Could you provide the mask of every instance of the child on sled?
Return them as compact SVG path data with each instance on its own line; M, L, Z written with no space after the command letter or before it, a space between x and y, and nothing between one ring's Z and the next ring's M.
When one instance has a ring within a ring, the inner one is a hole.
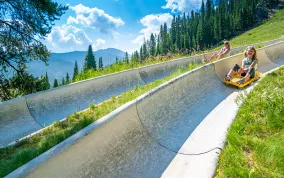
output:
M242 64L241 67L237 64L231 69L227 75L226 74L225 80L229 81L232 79L232 75L237 72L238 73L242 75L240 76L245 76L237 82L239 83L237 84L244 84L248 78L254 78L257 69L258 59L255 57L257 57L256 50L254 47L250 46L248 46L245 51L244 54L245 58L242 60Z

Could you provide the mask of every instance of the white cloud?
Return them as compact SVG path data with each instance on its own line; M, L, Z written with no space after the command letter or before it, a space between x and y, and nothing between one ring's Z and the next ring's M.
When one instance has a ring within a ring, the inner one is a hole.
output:
M167 4L164 6L162 6L162 8L167 9L171 9L171 11L175 13L175 12L179 11L180 12L191 12L191 10L193 10L200 9L202 1L203 0L166 0Z
M105 44L105 40L101 39L97 39L95 44L92 45L92 47L94 51L97 50L102 49Z
M154 14L148 15L144 17L140 20L141 24L147 28L142 29L140 32L141 36L140 34L136 39L132 40L132 43L137 44L142 44L144 40L144 38L148 40L151 34L151 33L158 34L160 29L160 25L165 23L166 22L168 26L170 25L173 18L169 13L164 13L166 14Z
M105 40L100 39L96 40L96 44L93 44L93 42L88 36L83 29L78 28L71 25L63 25L61 26L57 26L53 27L51 33L47 36L45 41L43 42L48 48L50 50L53 52L61 52L78 51L82 51L87 49L88 45L93 45L94 49L99 49L105 44Z
M124 21L120 18L113 17L106 13L102 10L95 7L96 8L90 8L85 6L81 4L74 6L70 6L70 9L74 10L76 14L76 18L75 18L71 16L67 19L67 24L71 24L73 23L77 24L81 24L87 27L90 27L94 29L98 30L102 33L114 35L115 36L117 32L114 30L118 27L124 25Z

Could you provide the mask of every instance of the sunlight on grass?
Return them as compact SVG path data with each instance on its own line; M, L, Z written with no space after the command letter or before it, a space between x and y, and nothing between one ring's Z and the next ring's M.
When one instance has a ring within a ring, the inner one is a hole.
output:
M235 120L229 129L228 132L226 145L222 152L218 163L218 167L216 173L216 178L231 177L254 177L258 178L275 177L284 177L284 101L284 66L278 70L268 75L256 86L252 92L248 94L239 110ZM242 97L238 99L242 101Z

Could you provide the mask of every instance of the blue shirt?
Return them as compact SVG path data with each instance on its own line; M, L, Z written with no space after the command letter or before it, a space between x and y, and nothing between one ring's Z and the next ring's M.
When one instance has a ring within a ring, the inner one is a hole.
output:
M244 58L242 61L244 64L244 69L248 69L253 62L257 63L256 64L254 67L256 70L257 68L258 59L257 58L251 59L247 57L248 58Z

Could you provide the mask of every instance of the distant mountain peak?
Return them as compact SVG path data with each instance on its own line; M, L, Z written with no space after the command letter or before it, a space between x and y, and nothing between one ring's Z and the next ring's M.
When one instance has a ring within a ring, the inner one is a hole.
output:
M39 61L34 61L30 63L29 62L30 69L29 67L28 72L36 76L41 76L41 74L47 72L49 76L50 82L52 83L55 76L60 82L63 76L65 78L67 71L72 78L73 73L73 69L75 64L75 61L77 61L80 71L82 69L87 51L72 51L74 52L58 53L51 53L51 55L48 62L50 66L45 66L43 62ZM123 59L125 55L125 52L115 48L109 48L105 49L101 49L94 52L95 57L97 62L99 57L103 57L103 64L104 66L109 65L116 62L116 57L120 58L118 59Z

